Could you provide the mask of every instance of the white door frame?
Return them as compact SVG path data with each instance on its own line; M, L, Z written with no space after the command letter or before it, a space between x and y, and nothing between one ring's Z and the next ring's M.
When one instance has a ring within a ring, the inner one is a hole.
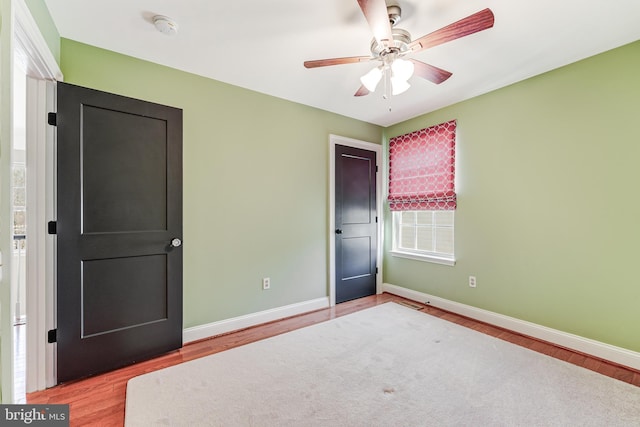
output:
M329 239L329 291L330 307L336 306L335 255L335 146L339 145L372 151L376 153L376 164L377 168L376 177L376 207L378 219L377 228L377 259L376 263L378 270L376 277L376 294L382 293L382 277L383 221L382 197L383 193L382 173L383 145L331 134L329 138L329 227L328 231Z
M14 51L25 60L28 75L27 88L27 224L27 270L26 279L27 331L26 392L46 389L56 384L55 367L55 345L47 345L47 330L55 328L55 236L46 235L46 222L55 218L55 129L47 124L47 113L56 111L55 81L62 81L63 75L24 0L11 0L14 11Z

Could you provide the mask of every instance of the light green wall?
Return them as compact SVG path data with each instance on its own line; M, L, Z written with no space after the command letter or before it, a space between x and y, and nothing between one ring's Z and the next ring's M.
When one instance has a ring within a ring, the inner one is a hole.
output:
M451 119L457 119L457 161L456 266L450 267L391 257L386 249L384 271L386 282L510 316L640 352L640 276L636 267L640 237L640 125L640 41L631 44L389 128L385 135L391 137ZM468 288L468 275L477 276L478 288Z
M58 64L60 63L60 36L47 7L44 0L24 0L38 26L41 33Z
M184 326L190 327L328 295L328 140L331 133L372 142L382 141L382 129L376 126L104 50L62 38L61 44L62 70L67 82L177 107L184 111ZM261 277L270 277L272 290L265 291L261 289Z

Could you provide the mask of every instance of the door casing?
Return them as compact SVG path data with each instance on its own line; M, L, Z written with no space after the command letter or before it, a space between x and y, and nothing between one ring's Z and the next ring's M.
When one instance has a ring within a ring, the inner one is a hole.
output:
M63 76L54 56L49 48L24 0L12 0L3 3L13 11L6 14L7 18L13 16L11 23L5 22L4 27L11 30L12 52L3 52L3 58L11 57L9 67L13 69L13 57L18 54L24 61L29 75L27 101L27 166L28 170L27 189L28 223L33 225L26 231L30 249L27 253L26 297L27 317L30 326L27 330L26 379L27 392L42 390L55 384L55 347L46 342L47 330L54 328L54 276L53 257L54 237L46 234L46 221L53 220L55 187L53 176L55 133L47 124L47 113L55 110L55 81L61 81ZM13 370L13 356L8 360L3 358L2 371L3 402L8 404L13 397L13 386L9 372ZM9 75L4 81L11 86L13 77ZM12 352L11 342L5 347Z
M377 252L376 256L377 260L378 272L376 279L376 294L381 293L383 272L382 265L383 231L382 225L384 222L382 205L383 187L382 177L383 145L373 143L331 134L329 138L329 223L328 231L329 251L329 292L330 306L336 306L336 269L335 256L336 256L335 245L335 146L340 145L362 149L375 152L378 164L378 170L376 173L376 206L378 214L377 237Z

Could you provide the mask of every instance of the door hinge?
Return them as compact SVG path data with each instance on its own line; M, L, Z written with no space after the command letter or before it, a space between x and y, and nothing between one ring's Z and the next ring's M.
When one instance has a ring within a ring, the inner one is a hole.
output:
M56 126L57 126L57 114L53 112L49 112L48 115L47 120L49 125Z
M375 222L378 223L378 218L376 215L375 220Z
M375 273L378 274L378 267L375 268Z
M57 329L51 329L53 330L49 330L47 334L47 339L48 343L56 343L57 341Z
M57 234L57 221L49 221L48 224L48 234L52 235Z
M375 172L378 172L378 167L376 164Z

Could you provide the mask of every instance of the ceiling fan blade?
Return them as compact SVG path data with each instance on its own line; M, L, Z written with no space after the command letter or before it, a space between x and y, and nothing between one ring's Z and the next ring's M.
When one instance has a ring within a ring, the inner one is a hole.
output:
M357 57L352 57L334 58L317 60L305 61L303 65L307 68L313 68L336 65L363 62L369 62L372 58L368 56L355 56Z
M377 42L382 46L389 47L393 41L393 37L385 0L358 0L358 3L369 25Z
M491 10L488 8L483 10L446 26L420 38L415 40L409 45L409 49L414 52L420 51L432 47L478 32L490 28L494 26L494 16Z
M354 95L356 97L365 96L369 94L370 92L363 84L356 92Z
M414 75L418 76L434 83L439 84L447 80L453 74L450 72L414 59L409 59L414 65Z

